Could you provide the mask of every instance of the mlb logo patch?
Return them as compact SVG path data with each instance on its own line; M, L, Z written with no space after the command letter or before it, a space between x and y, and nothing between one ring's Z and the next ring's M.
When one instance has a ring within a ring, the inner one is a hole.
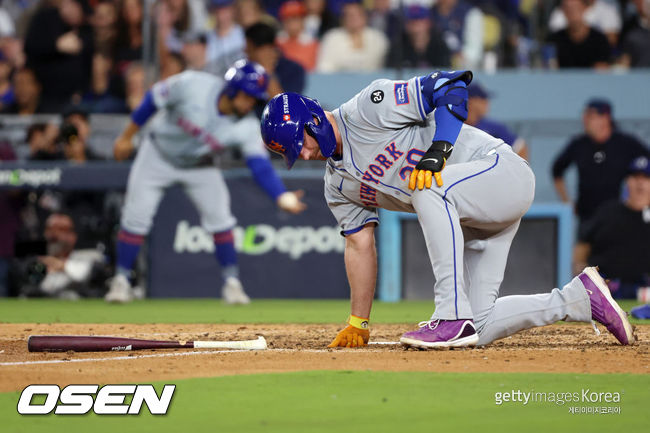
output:
M291 119L289 114L284 114L283 116L283 120L286 121L292 120Z
M396 105L402 105L409 104L409 98L407 90L408 88L408 81L403 83L398 83L394 85L394 93Z

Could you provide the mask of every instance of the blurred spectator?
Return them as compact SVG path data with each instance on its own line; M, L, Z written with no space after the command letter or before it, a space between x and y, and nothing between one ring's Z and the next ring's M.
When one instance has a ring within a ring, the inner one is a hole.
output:
M143 0L119 0L116 43L113 59L115 63L114 67L118 75L122 75L130 62L142 59L142 47L143 41L142 36Z
M623 66L630 67L650 67L650 0L634 0L638 15L624 36L621 45L622 54L620 62Z
M205 34L201 33L192 33L185 36L183 47L181 52L183 61L188 69L197 70L206 70L206 50L207 38Z
M25 68L15 72L13 78L13 82L14 102L10 105L3 107L2 114L8 114L31 115L44 112L44 107L41 102L41 86L37 79L33 70Z
M71 106L65 110L63 115L59 138L64 154L66 160L71 162L82 163L92 160L99 159L91 150L88 146L91 130L88 112L77 106Z
M611 46L615 46L622 26L622 22L620 14L616 6L605 0L581 0L585 5L584 20L587 25L605 34L610 42ZM556 32L568 28L568 20L562 7L556 7L551 14L549 21L549 28L551 32Z
M32 161L57 160L64 159L64 155L60 147L58 146L57 139L59 135L59 129L57 125L53 124L39 123L35 123L28 128L26 140L29 147L29 155L28 159Z
M82 103L91 113L123 113L127 112L124 100L116 97L109 91L112 66L111 59L104 54L96 53L93 58L93 65L90 90L82 97Z
M307 15L305 19L305 26L306 32L316 39L321 39L326 32L337 27L338 25L338 19L332 12L327 9L327 2L323 0L305 0L305 4L307 11Z
M381 31L391 40L398 35L401 27L398 13L391 6L391 0L376 0L372 2L372 7L368 13L368 22L369 26L377 30ZM413 6L423 6L415 3Z
M236 20L241 27L245 29L256 23L261 22L277 28L279 23L270 15L265 11L261 1L257 0L236 0L235 2Z
M11 78L12 67L8 60L0 50L0 111L2 111L5 107L10 106L14 103L15 99L13 88L10 78Z
M80 97L88 89L91 73L93 46L93 37L91 28L86 24L86 16L90 11L87 0L61 0L56 8L47 7L37 11L30 23L25 40L25 52L27 56L27 65L33 69L42 87L41 97L44 109L51 111L58 111L70 101L73 95Z
M117 32L117 11L115 2L112 0L100 0L96 5L92 16L90 19L94 34L94 50L96 54L100 54L106 57L111 57L113 53Z
M275 44L276 34L276 30L270 25L261 23L257 23L247 28L245 33L246 41L246 54L249 59L258 63L265 68L270 78L267 90L269 98L283 92L289 92L302 93L305 83L305 71L299 64L284 57Z
M159 40L161 52L161 63L163 67L167 57L170 52L180 52L182 48L184 39L187 34L193 33L205 30L205 19L200 19L201 15L205 15L204 3L190 0L164 0L159 4L157 21L159 34ZM192 8L200 8L201 14L193 13Z
M611 48L605 35L597 30L592 28L585 22L584 17L586 6L583 0L563 0L562 9L567 20L567 28L551 34L548 41L554 45L557 64L561 68L608 68L611 55Z
M186 69L186 62L182 54L176 53L171 53L166 64L162 68L160 72L160 79L163 80L171 76L179 73Z
M235 20L235 11L232 0L210 0L211 13L213 14L215 23L215 30L207 34L207 45L206 60L210 71L221 77L234 61L244 57L244 48L246 44L243 29L239 26Z
M636 291L639 286L650 285L650 164L647 158L641 157L634 160L629 168L625 182L629 194L624 201L613 200L602 205L593 217L579 234L579 242L576 246L574 257L575 272L579 272L586 266L599 266L599 271L610 280L608 284L615 297L636 298Z
M480 9L474 7L462 0L438 0L432 10L433 21L436 29L441 32L449 50L452 54L452 67L469 69L478 67L481 63L483 52L483 14Z
M490 110L490 98L491 94L484 89L478 82L474 81L468 88L468 115L465 123L469 124L482 130L493 136L502 140L509 145L518 155L527 160L529 158L527 146L525 140L514 133L504 124L486 117Z
M146 82L146 74L144 66L139 62L132 62L125 72L126 99L127 111L131 112L140 105L147 89Z
M45 255L38 256L36 263L30 257L23 262L19 272L20 290L21 296L43 296L70 299L78 299L80 295L89 296L98 296L102 294L103 289L103 282L108 274L105 264L105 258L101 251L96 249L75 249L78 237L72 218L68 215L63 213L54 213L47 218L43 235L46 243Z
M14 255L14 249L15 237L19 227L19 215L20 199L16 192L10 191L0 191L0 297L8 296L9 290L8 277L10 262ZM0 165L5 161L10 161L15 159L15 155L11 146L6 144L0 144Z
M319 45L318 41L306 32L304 26L304 21L306 14L306 8L302 2L293 0L284 3L280 8L279 15L282 25L282 32L278 35L277 44L285 57L299 63L306 71L311 71L315 68Z
M612 108L607 100L595 99L588 102L583 113L584 134L574 137L567 146L556 158L553 164L552 171L556 190L561 200L567 203L571 201L563 179L564 172L572 164L576 164L578 172L578 189L575 209L581 227L593 216L600 205L606 201L619 199L621 183L627 173L630 163L639 156L649 156L648 149L634 137L620 132L615 129L612 118Z
M394 67L425 68L434 66L447 68L450 64L450 53L440 34L432 25L429 9L414 4L405 9L404 13L405 21L405 34L400 38L393 38L387 60L387 66Z
M327 32L323 37L317 64L318 72L371 71L379 69L383 66L388 49L388 40L382 32L367 26L367 19L365 10L361 4L356 2L345 3L342 10L342 27L333 29Z

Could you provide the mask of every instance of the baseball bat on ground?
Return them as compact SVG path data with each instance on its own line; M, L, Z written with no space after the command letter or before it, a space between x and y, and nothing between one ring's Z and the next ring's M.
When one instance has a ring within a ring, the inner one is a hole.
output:
M134 350L184 348L227 349L258 350L265 350L267 346L265 338L260 336L255 340L231 341L175 341L147 340L128 338L96 336L70 336L56 335L44 336L34 335L28 337L28 351L33 352L63 352L67 351L84 352L107 351L129 351Z

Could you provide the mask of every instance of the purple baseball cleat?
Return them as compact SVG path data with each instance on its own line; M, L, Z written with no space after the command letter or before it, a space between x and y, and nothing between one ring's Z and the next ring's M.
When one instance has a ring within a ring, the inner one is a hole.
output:
M599 273L597 267L586 267L578 277L584 286L589 296L591 306L592 318L606 327L610 333L612 333L622 345L628 345L634 343L633 329L627 318L627 314L620 307L612 297L607 285Z
M455 347L472 346L477 344L479 337L477 333L472 320L466 319L460 320L431 320L418 323L421 329L405 333L400 339L401 344L406 345L424 348L432 348Z

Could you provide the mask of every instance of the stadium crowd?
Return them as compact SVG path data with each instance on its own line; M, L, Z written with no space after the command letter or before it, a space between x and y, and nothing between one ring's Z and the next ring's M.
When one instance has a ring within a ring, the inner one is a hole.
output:
M286 0L1 0L0 5L0 113L21 116L56 114L60 120L31 123L26 132L27 160L66 160L80 163L99 158L88 145L91 134L89 115L97 113L129 113L136 108L153 80L167 77L187 69L204 70L221 76L235 60L246 57L263 65L270 74L269 94L303 90L307 72L370 72L384 68L464 68L492 72L502 68L627 68L650 67L650 0L362 0ZM108 254L120 204L109 198L51 192L16 194L0 191L0 295L6 292L6 276L15 238L31 241L44 235L48 215L60 215L49 221L76 231L74 244L95 248ZM509 142L521 156L528 157L525 141L491 119L486 119L489 92L477 85L470 88L470 117L467 121ZM621 181L631 174L648 176L648 170L628 168L642 152L638 150L619 162L610 190L616 193ZM628 139L611 132L604 140L592 139L587 124L585 137L577 137L585 154L595 154L591 147L603 142ZM580 231L582 244L596 239L580 207L586 193L581 190L577 210L585 229ZM564 154L554 168L553 175L559 183L563 170L577 158L575 151ZM13 148L0 143L0 161L18 158ZM46 268L61 272L58 261L47 259ZM612 108L600 105L586 108L609 114ZM110 216L101 220L76 217L91 214ZM646 204L639 215L645 221L648 213ZM558 190L562 200L569 201L566 191Z

